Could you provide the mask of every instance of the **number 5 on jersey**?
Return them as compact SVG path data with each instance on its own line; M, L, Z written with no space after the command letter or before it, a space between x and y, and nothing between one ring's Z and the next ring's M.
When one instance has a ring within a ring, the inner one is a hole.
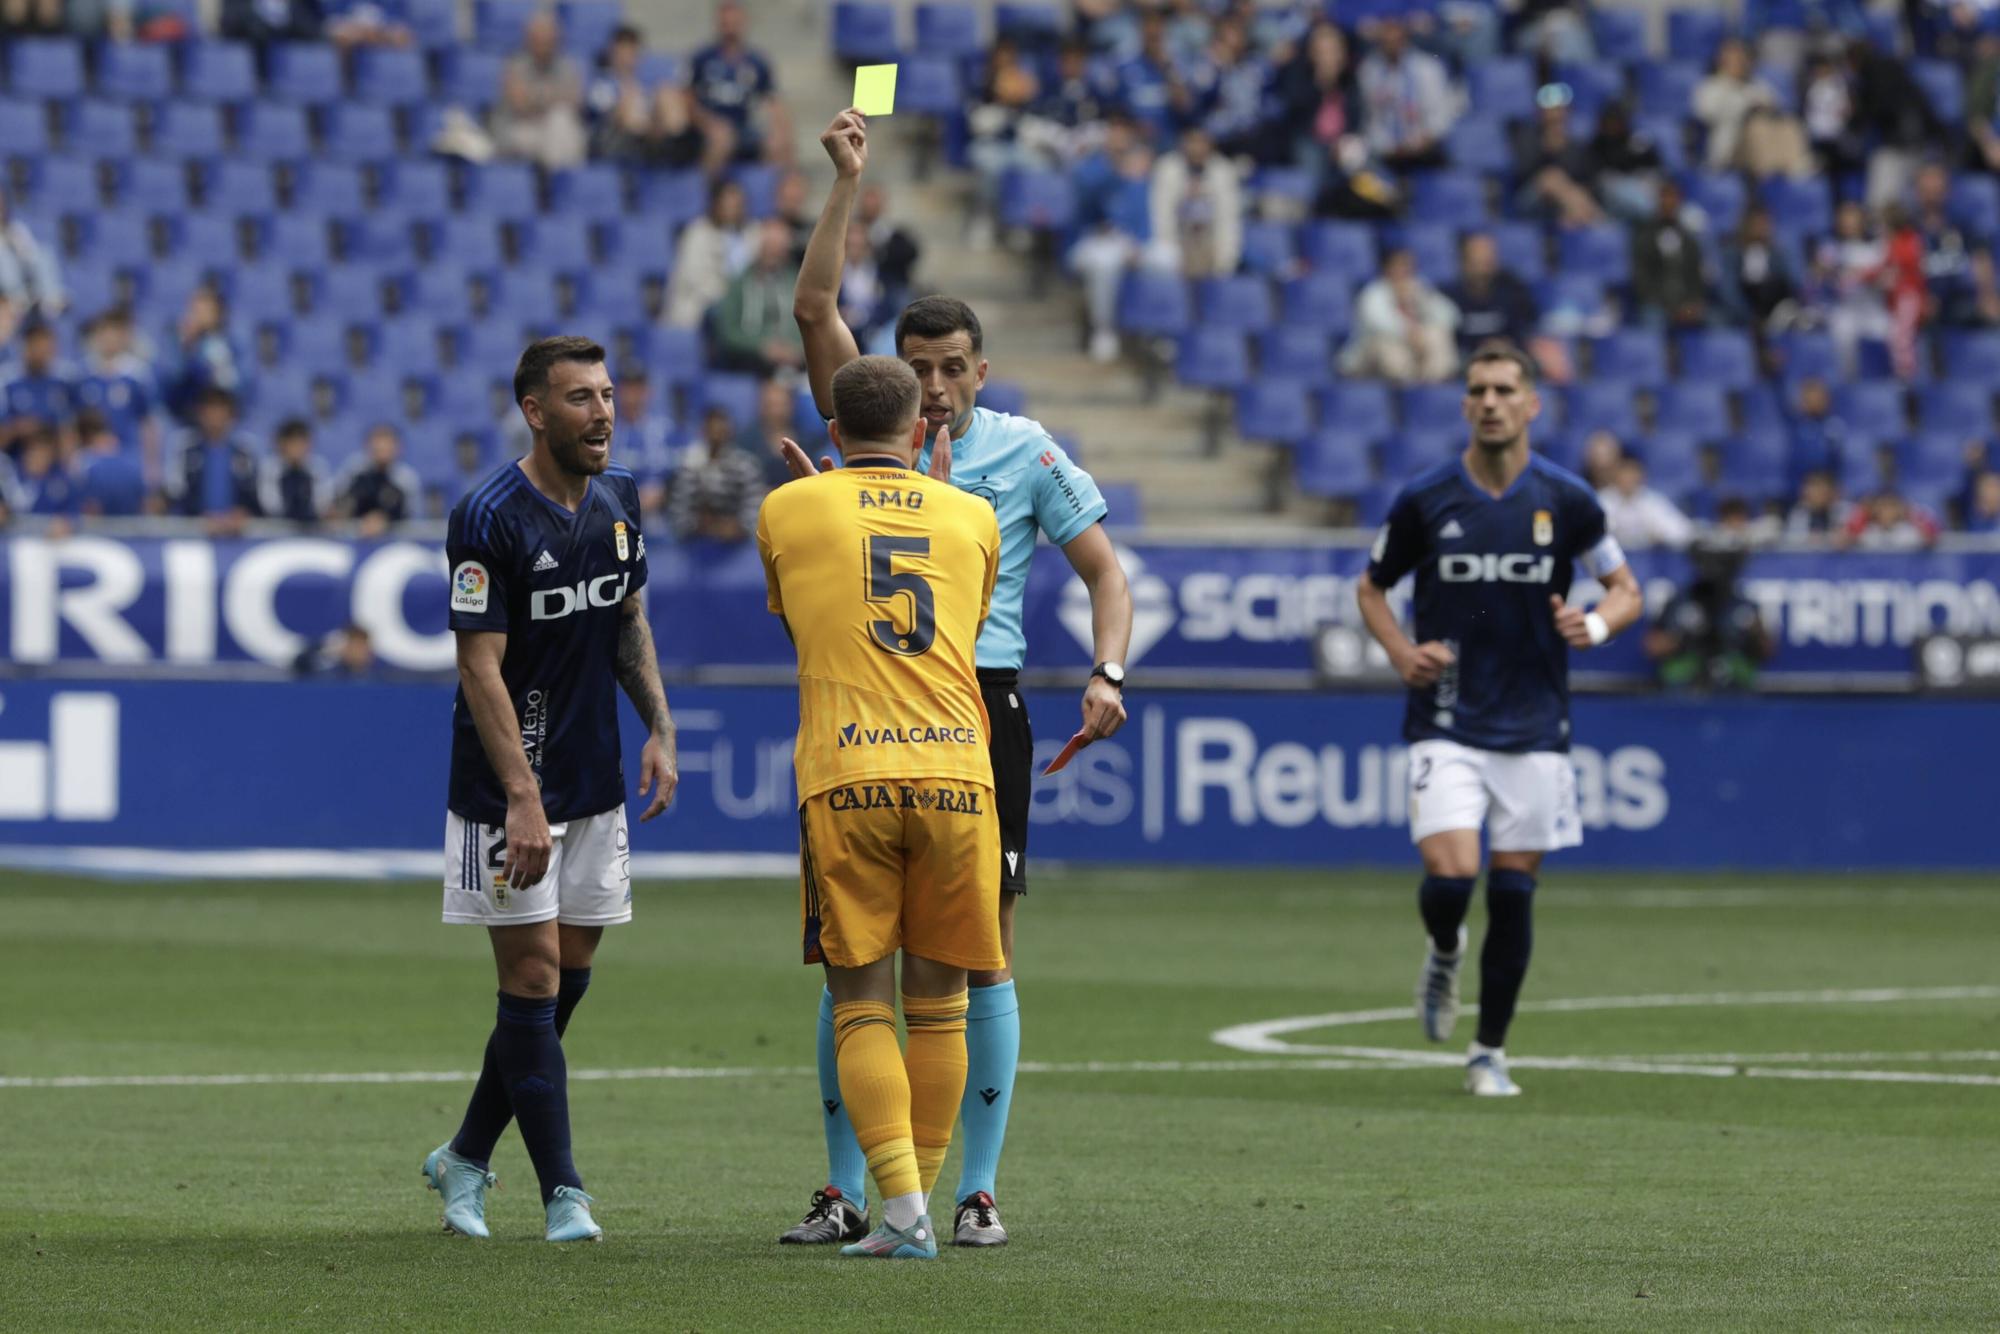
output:
M923 560L930 556L931 544L929 537L869 536L867 544L865 597L869 602L889 604L905 594L909 599L909 630L899 631L894 618L872 621L871 630L878 647L905 656L921 656L931 648L937 631L933 588L921 574L895 569L897 556Z

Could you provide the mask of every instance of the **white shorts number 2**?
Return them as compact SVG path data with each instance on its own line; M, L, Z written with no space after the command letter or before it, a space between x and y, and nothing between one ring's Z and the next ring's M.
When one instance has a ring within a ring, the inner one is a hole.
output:
M1574 769L1569 755L1557 752L1503 753L1475 749L1450 740L1432 739L1413 743L1409 751L1409 809L1412 842L1449 830L1486 828L1491 851L1544 852L1581 845L1582 835Z
M471 822L454 813L447 813L442 919L449 924L516 925L552 920L574 925L599 926L629 922L632 917L628 830L623 805L601 814L551 825L552 849L548 870L539 882L522 890L507 887L502 876L507 854L505 827Z

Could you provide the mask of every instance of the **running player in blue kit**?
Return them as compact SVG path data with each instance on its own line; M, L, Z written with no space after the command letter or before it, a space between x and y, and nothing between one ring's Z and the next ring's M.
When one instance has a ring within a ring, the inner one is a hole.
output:
M622 687L650 729L640 760L639 792L654 792L642 821L664 812L677 783L675 734L643 605L647 568L636 481L609 457L616 409L602 348L583 337L541 339L523 352L514 377L515 396L534 438L530 455L497 469L453 508L448 527L449 625L456 634L460 686L454 705L443 902L444 921L487 926L499 975L498 1014L476 1086L456 1137L427 1156L422 1173L443 1198L443 1226L459 1236L486 1237L485 1191L495 1182L487 1161L510 1120L516 1120L541 1184L547 1241L597 1240L601 1235L572 1159L562 1035L590 980L591 963L604 926L631 921L632 903L616 691Z
M1411 834L1425 866L1418 904L1431 942L1416 994L1420 1022L1431 1041L1448 1039L1455 1021L1467 913L1481 864L1480 831L1486 829L1491 852L1477 1037L1468 1054L1466 1086L1476 1096L1518 1095L1507 1069L1504 1044L1533 946L1531 898L1544 852L1579 845L1582 838L1570 749L1568 650L1594 648L1636 621L1642 609L1641 592L1588 484L1530 451L1529 428L1540 409L1533 362L1511 343L1482 344L1468 363L1464 410L1473 438L1461 456L1415 478L1396 498L1357 590L1361 615L1409 690L1403 733L1409 749ZM1398 625L1386 593L1414 570L1414 643ZM1567 603L1574 564L1604 585L1604 598L1588 613Z
M1114 547L1101 525L1107 508L1095 484L1037 422L975 406L987 372L980 322L965 302L932 295L911 303L896 321L895 352L919 377L927 443L916 468L986 500L996 512L1001 534L999 567L988 619L976 642L976 667L992 729L988 738L1001 840L1000 927L1006 968L971 972L967 1041L970 1069L961 1108L963 1159L956 1191L953 1244L997 1247L1008 1240L993 1196L1018 1064L1021 1024L1012 971L1014 910L1025 889L1034 742L1017 680L1026 653L1022 602L1038 536L1060 548L1090 594L1095 664L1083 693L1080 731L1091 741L1112 735L1125 722L1123 666L1133 620L1128 586ZM837 116L820 139L838 173L797 279L794 313L802 333L813 394L822 415L831 417L834 374L862 354L839 309L843 253L867 149L866 120L851 108ZM819 1019L818 1066L829 1165L828 1186L816 1192L805 1218L779 1238L788 1245L854 1241L869 1231L863 1195L866 1165L839 1091L831 993L822 991ZM789 441L786 458L796 476L812 474L813 462Z

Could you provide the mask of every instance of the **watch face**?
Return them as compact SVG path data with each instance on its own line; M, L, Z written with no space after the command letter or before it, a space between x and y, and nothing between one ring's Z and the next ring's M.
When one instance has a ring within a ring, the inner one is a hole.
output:
M1123 686L1125 679L1125 673L1122 667L1116 664L1105 664L1099 668L1097 674L1101 675L1115 686Z

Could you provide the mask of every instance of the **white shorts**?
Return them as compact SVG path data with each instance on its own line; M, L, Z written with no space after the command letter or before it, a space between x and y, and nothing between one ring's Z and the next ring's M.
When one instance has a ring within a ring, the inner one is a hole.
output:
M1554 752L1504 753L1479 750L1444 738L1414 742L1409 749L1409 817L1413 843L1445 831L1487 828L1489 849L1504 852L1543 852L1580 845L1582 837L1575 773L1569 754Z
M525 890L507 888L500 872L506 861L505 826L476 824L448 811L445 841L443 920L447 923L483 925L521 925L553 920L572 925L595 926L626 923L633 917L626 812L622 805L601 814L551 825L552 849L548 869L541 880Z

